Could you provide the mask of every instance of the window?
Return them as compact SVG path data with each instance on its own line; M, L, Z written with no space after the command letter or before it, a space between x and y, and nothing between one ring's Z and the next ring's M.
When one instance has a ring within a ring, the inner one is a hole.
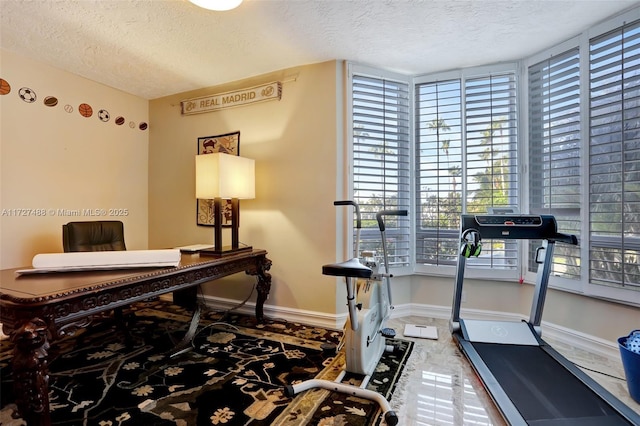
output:
M528 71L529 137L529 212L535 214L553 214L558 222L558 231L579 236L581 228L581 143L580 96L580 57L578 48L574 48L529 67ZM571 279L580 279L580 248L559 243L555 248L552 272L555 276L560 276ZM538 269L535 260L535 251L541 241L529 241L528 271L535 273Z
M486 213L490 206L518 206L516 75L515 70L448 79L425 80L416 84L416 202L417 209L416 238L416 263L438 266L455 266L458 257L460 213ZM517 270L517 242L483 241L483 251L480 257L469 260L469 267Z
M416 229L416 262L437 265L456 265L459 246L459 220L462 209L463 178L462 173L462 140L463 126L461 101L462 97L461 81L457 79L416 85L417 132L416 141L416 203L418 211Z
M515 207L526 213L554 215L560 232L578 236L579 247L556 243L550 285L560 289L640 305L640 8L635 8L549 50L511 65L505 64L417 77L390 77L357 71L350 74L353 142L353 186L355 198L368 209L370 228L375 228L370 212L382 208L410 208L409 221L399 220L393 231L394 264L408 266L412 272L452 276L457 262L459 247L459 219L461 214L485 213L491 207ZM468 277L501 279L523 278L533 282L537 268L534 257L539 240L523 244L516 241L483 241L482 255L468 260Z
M351 100L352 126L353 200L359 204L362 218L361 243L360 249L374 251L378 256L382 255L381 237L375 214L382 210L410 209L410 194L409 87L408 83L381 77L369 76L365 74L353 73L351 80ZM409 249L410 243L409 218L400 216L384 216L389 264L396 267L410 265Z
M589 227L590 237L589 264L590 282L597 285L640 290L640 22L635 22L591 40L589 46L590 82L589 173Z

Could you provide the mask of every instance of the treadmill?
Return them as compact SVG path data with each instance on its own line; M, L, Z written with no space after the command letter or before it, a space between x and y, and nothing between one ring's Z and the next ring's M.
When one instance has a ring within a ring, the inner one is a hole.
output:
M547 215L499 214L461 215L461 243L467 244L469 234L477 233L470 244L478 243L482 239L527 239L542 240L543 244L536 253L538 268L536 282L529 321L485 321L460 318L460 312L465 265L469 250L461 250L457 266L450 330L455 341L473 367L504 418L510 425L550 425L573 426L640 425L640 416L555 350L541 338L541 318L552 265L554 246L556 242L578 245L576 236L558 233L555 217Z

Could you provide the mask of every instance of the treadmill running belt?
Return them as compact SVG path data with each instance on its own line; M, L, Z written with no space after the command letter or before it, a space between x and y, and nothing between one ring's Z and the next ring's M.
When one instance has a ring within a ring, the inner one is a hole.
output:
M540 347L532 346L505 345L489 343L471 343L528 424L546 424L552 421L556 424L573 424L624 425L629 423L595 393L557 362Z

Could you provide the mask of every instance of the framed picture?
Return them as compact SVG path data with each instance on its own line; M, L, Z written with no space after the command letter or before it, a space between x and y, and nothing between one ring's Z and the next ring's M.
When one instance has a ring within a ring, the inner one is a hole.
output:
M222 152L233 155L239 155L240 139L240 131L214 136L199 137L197 144L197 155L203 155L219 152ZM205 200L197 199L196 213L198 226L214 226L214 205L213 200ZM231 226L231 200L222 200L222 226Z

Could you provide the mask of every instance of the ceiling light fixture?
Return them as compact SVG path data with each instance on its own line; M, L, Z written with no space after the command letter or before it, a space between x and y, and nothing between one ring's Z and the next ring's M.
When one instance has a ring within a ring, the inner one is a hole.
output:
M192 3L198 6L209 10L220 11L225 11L233 9L237 7L241 4L243 0L188 0Z

